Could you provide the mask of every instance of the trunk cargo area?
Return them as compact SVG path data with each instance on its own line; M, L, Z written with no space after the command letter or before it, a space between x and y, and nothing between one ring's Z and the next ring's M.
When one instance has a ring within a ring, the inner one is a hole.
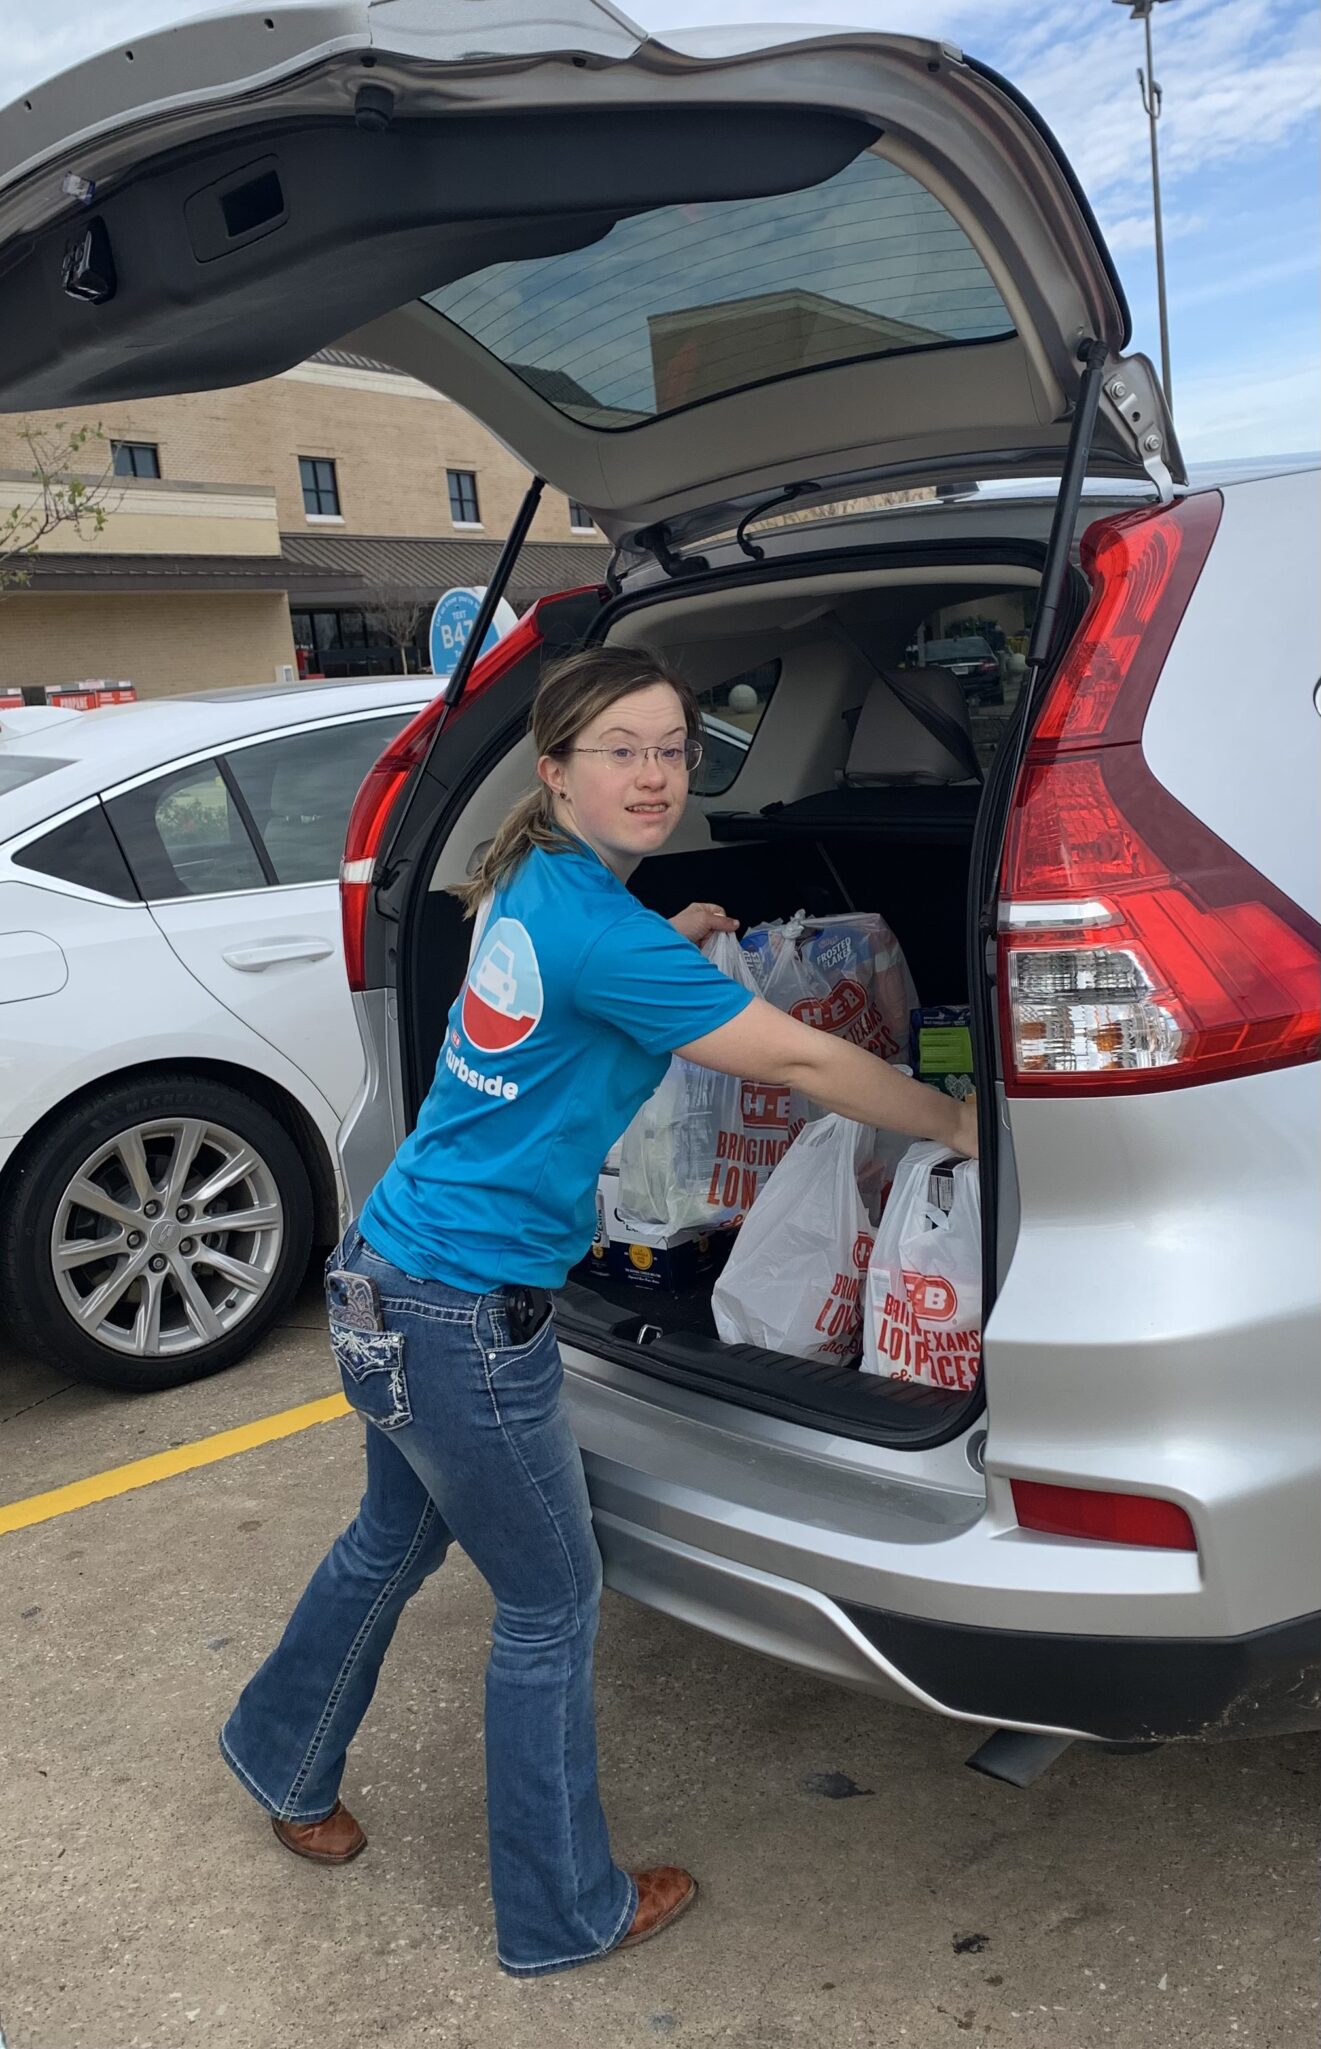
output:
M902 944L920 996L947 1003L966 1001L965 931L970 825L970 820L933 838L891 837L888 831L750 840L704 854L661 855L636 871L630 886L639 899L668 918L693 901L719 901L744 929L803 908L813 915L879 908ZM558 1322L562 1337L662 1374L798 1420L883 1440L940 1430L968 1405L967 1395L861 1372L853 1365L794 1357L719 1339L711 1307L714 1272L675 1290L578 1271L558 1299Z
M746 929L781 918L879 912L901 945L922 1006L967 1005L970 859L985 775L1018 705L1041 550L1022 543L970 547L938 560L928 551L831 557L829 568L794 561L691 586L663 583L617 601L598 631L609 643L653 647L678 666L698 694L711 744L693 780L687 813L663 852L641 863L628 882L637 899L666 918L695 902L717 902ZM874 1442L925 1446L961 1432L982 1407L981 1387L960 1391L720 1339L711 1307L715 1271L692 1273L683 1287L606 1274L589 1260L572 1272L557 1301L564 1344L811 1427ZM458 804L437 847L415 960L428 997L408 1010L429 1025L417 1062L429 1079L450 1003L465 971L469 930L447 888L467 874L536 767L525 727L536 675L531 663L500 714L488 707L489 737L468 783L452 769ZM971 634L989 635L994 659L974 676L923 663L923 647ZM914 695L936 707L925 717Z

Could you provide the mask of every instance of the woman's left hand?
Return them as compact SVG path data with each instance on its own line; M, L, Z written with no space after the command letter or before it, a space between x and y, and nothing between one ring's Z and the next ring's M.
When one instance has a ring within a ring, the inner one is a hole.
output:
M737 920L729 917L720 905L710 903L694 903L669 920L674 929L698 946L714 932L737 932Z

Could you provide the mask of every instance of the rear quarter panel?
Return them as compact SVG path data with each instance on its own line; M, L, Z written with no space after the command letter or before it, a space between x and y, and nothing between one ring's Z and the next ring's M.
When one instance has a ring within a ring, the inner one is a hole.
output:
M1315 599L1317 565L1321 558L1321 471L1308 471L1226 488L1220 529L1160 677L1144 727L1143 750L1154 774L1185 806L1313 916L1321 915L1321 864L1317 859L1318 791L1321 787L1321 721L1313 699L1321 669L1321 610Z
M1315 1611L1321 1538L1321 1404L1315 1378L1321 1342L1320 1088L1314 1063L1216 1084L1107 1099L1007 1100L1022 1213L1012 1262L986 1334L987 1470L994 1496L1016 1475L1160 1494L1184 1503L1197 1527L1202 1588L1197 1633L1236 1633ZM1315 472L1227 488L1223 522L1154 694L1142 742L1154 774L1186 806L1312 915L1318 911L1317 825L1321 726L1312 698L1321 664L1321 628L1311 596L1321 539ZM1154 1603L1134 1603L1133 1631L1155 1630Z

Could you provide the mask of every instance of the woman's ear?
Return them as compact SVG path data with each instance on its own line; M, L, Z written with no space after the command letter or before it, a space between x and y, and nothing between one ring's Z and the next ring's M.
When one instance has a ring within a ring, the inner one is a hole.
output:
M543 755L536 764L537 775L553 796L563 796L565 777L564 765L553 756Z

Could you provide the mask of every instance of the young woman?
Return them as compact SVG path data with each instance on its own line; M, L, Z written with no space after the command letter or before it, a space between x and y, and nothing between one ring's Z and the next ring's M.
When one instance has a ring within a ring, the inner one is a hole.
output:
M675 1866L629 1874L612 1861L597 1785L592 1666L601 1579L581 1461L561 1404L562 1371L548 1299L590 1244L599 1164L679 1052L717 1071L794 1086L823 1106L880 1126L974 1152L976 1114L855 1047L792 1020L723 976L698 949L709 932L734 928L719 906L696 903L669 923L630 896L624 878L675 831L701 751L699 711L690 689L651 653L592 649L563 659L543 677L532 716L539 788L510 814L463 899L479 923L466 983L451 1011L436 1075L417 1124L330 1263L331 1339L350 1403L366 1418L366 1490L357 1516L314 1573L279 1644L247 1686L220 1737L224 1756L292 1852L327 1864L348 1862L367 1840L337 1796L346 1759L404 1605L457 1541L489 1583L497 1604L486 1684L486 1757L490 1863L499 1963L512 1974L552 1973L639 1942L672 1922L696 1896L696 1881Z

